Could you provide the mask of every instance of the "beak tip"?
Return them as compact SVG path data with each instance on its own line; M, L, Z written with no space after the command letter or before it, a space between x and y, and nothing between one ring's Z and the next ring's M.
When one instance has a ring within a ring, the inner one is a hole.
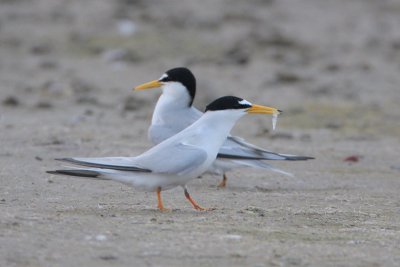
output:
M158 88L162 86L162 83L160 81L156 80L152 81L151 81L140 85L133 88L133 91L145 90L147 89Z

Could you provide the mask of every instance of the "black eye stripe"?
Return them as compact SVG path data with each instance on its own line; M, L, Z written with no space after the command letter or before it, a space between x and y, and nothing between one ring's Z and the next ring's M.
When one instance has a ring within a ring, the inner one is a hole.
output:
M163 82L167 82L172 80L167 76L168 77L165 77L159 80L159 81Z

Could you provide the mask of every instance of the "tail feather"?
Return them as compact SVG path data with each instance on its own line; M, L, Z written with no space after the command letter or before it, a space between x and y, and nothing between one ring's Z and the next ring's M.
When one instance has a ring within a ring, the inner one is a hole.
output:
M242 138L234 136L229 136L224 144L221 148L217 157L222 158L244 160L281 160L296 161L316 159L313 157L301 156L286 154L277 153L263 149L252 144L248 143Z
M144 169L139 167L121 164L121 165L110 164L110 162L115 162L116 159L119 160L123 159L122 157L116 158L116 157L113 157L109 158L58 158L54 160L62 161L70 163L87 167L90 167L104 169L109 169L123 171L131 171L146 172L150 172L152 171L148 169Z
M72 170L68 169L70 170L62 170L48 171L46 172L50 174L61 175L66 175L79 177L92 178L96 178L103 179L107 180L107 179L100 177L101 173L92 170L76 169Z
M261 155L255 155L247 156L249 155L244 155L226 154L220 153L216 156L219 158L222 158L236 160L278 160L297 161L301 161L315 159L314 157L302 156L291 155L285 154L281 154L270 152L263 152L259 154Z
M314 157L304 156L289 155L283 154L279 154L279 155L284 157L284 160L293 161L310 160L315 159Z

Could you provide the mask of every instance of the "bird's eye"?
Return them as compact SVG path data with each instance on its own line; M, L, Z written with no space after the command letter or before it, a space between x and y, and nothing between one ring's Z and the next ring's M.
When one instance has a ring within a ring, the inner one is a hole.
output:
M166 82L170 81L170 78L167 76L163 77L158 81L162 82Z

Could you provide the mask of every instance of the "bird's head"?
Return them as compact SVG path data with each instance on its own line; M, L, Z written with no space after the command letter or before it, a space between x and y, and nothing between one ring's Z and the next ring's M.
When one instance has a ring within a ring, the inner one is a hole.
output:
M210 115L213 114L212 116L219 115L225 120L230 120L228 119L236 120L240 118L246 114L268 114L272 115L273 129L275 128L277 117L282 111L275 108L253 104L246 100L233 96L226 96L217 99L211 103L206 107L205 114L209 113Z
M244 115L248 113L251 114L264 114L279 115L282 111L275 108L253 104L246 100L238 97L232 96L225 96L215 100L207 106L205 112L228 111L240 113Z
M179 99L187 99L188 104L190 107L193 103L196 91L196 80L194 76L190 70L186 68L182 67L177 67L179 68L174 68L167 71L158 79L140 85L134 88L134 90L143 90L155 88L160 88L163 90L163 94L169 95L175 97Z

